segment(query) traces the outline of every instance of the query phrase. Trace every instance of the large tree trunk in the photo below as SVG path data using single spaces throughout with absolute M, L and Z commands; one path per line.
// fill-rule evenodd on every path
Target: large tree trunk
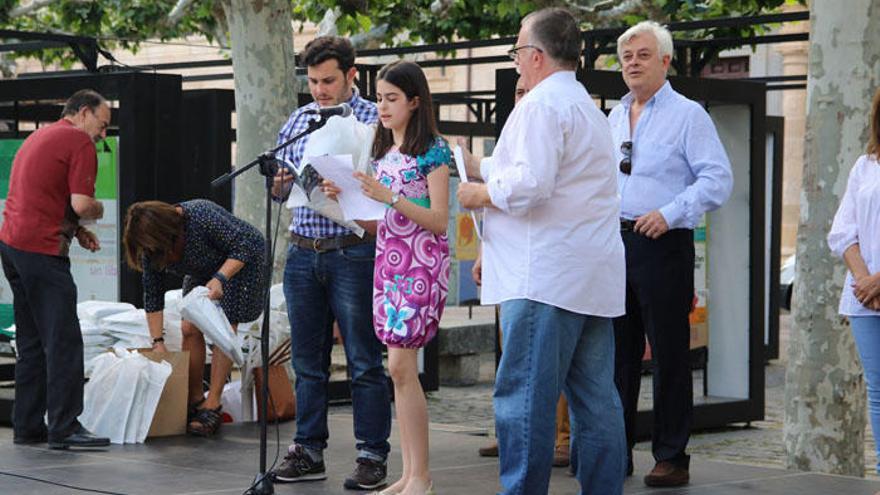
M 836 312 L 845 273 L 845 266 L 829 252 L 826 236 L 846 185 L 849 171 L 867 143 L 870 104 L 880 73 L 880 0 L 848 0 L 844 9 L 838 1 L 816 0 L 811 2 L 811 45 L 808 87 L 808 110 L 800 224 L 798 229 L 794 317 L 790 338 L 785 392 L 786 396 L 784 438 L 789 468 L 860 476 L 864 474 L 864 438 L 866 407 L 863 374 L 848 325 Z
M 290 0 L 225 0 L 223 4 L 230 31 L 235 89 L 237 141 L 236 164 L 243 165 L 274 145 L 280 128 L 297 105 L 297 92 Z M 234 186 L 234 214 L 263 230 L 265 210 L 265 188 L 263 179 L 255 169 L 238 177 Z M 282 271 L 286 243 L 281 238 L 276 253 L 273 279 L 278 280 Z M 283 235 L 287 230 L 290 218 L 287 208 L 283 208 L 280 231 Z

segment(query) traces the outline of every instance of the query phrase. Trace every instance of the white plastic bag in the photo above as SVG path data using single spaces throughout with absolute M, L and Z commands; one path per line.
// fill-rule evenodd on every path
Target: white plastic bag
M 93 370 L 91 378 L 84 388 L 83 411 L 79 418 L 84 427 L 99 435 L 109 437 L 112 444 L 141 443 L 145 440 L 166 381 L 171 373 L 171 365 L 166 362 L 157 363 L 147 359 L 138 353 L 133 353 L 116 347 L 113 352 L 103 353 L 92 360 Z
M 192 289 L 181 301 L 180 310 L 182 317 L 191 322 L 202 331 L 206 339 L 213 343 L 217 348 L 239 366 L 243 364 L 244 360 L 239 342 L 224 312 L 216 302 L 208 298 L 209 291 L 206 287 L 200 286 Z
M 97 324 L 105 317 L 115 314 L 131 311 L 137 309 L 132 304 L 119 302 L 97 301 L 84 301 L 77 304 L 77 315 L 80 320 L 84 320 L 93 324 Z
M 84 388 L 83 411 L 79 419 L 83 426 L 98 435 L 108 437 L 112 443 L 120 444 L 124 443 L 128 418 L 135 401 L 135 395 L 141 369 L 137 363 L 125 358 L 130 354 L 123 350 L 116 353 L 108 353 L 102 356 L 111 356 L 101 360 L 95 367 L 91 378 Z
M 143 443 L 148 433 L 163 390 L 166 382 L 172 371 L 172 365 L 166 361 L 156 362 L 152 361 L 138 353 L 131 359 L 137 359 L 139 365 L 144 363 L 140 374 L 134 403 L 127 421 L 125 443 Z
M 319 176 L 305 157 L 351 154 L 355 170 L 372 175 L 369 165 L 369 161 L 375 127 L 359 122 L 354 115 L 348 117 L 334 116 L 328 119 L 325 125 L 310 135 L 303 152 L 303 159 L 295 171 L 296 179 L 287 203 L 288 208 L 306 206 L 361 236 L 365 231 L 354 221 L 344 222 L 342 210 L 338 203 L 326 197 L 317 185 Z

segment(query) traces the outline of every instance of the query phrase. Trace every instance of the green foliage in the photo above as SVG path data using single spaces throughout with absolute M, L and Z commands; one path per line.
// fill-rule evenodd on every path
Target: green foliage
M 613 14 L 587 12 L 598 0 L 290 0 L 294 20 L 319 22 L 328 9 L 338 8 L 342 12 L 337 21 L 338 32 L 347 35 L 363 33 L 377 26 L 388 25 L 384 42 L 400 44 L 446 42 L 458 39 L 483 39 L 495 36 L 511 36 L 518 32 L 520 19 L 529 12 L 550 5 L 567 5 L 577 12 L 586 27 L 624 26 L 633 24 L 649 16 L 661 22 L 682 21 L 721 17 L 746 16 L 775 11 L 789 0 L 648 0 L 633 3 L 638 8 Z M 0 0 L 0 28 L 34 31 L 50 31 L 98 37 L 106 48 L 122 47 L 136 51 L 139 42 L 148 39 L 168 40 L 192 34 L 204 34 L 212 41 L 217 34 L 226 32 L 221 0 L 195 0 L 187 9 L 183 18 L 173 24 L 168 22 L 167 17 L 177 0 L 96 0 L 86 3 L 61 0 L 28 15 L 11 18 L 8 13 L 19 4 L 19 0 Z M 764 31 L 761 26 L 744 30 L 717 29 L 690 33 L 695 38 L 753 35 Z M 46 62 L 70 63 L 73 57 L 69 50 L 49 50 L 25 55 L 36 56 Z M 440 11 L 432 12 L 432 4 L 441 5 Z
M 121 47 L 136 51 L 140 42 L 149 39 L 167 40 L 198 33 L 213 39 L 221 17 L 216 14 L 222 11 L 218 0 L 196 0 L 181 20 L 173 24 L 167 22 L 167 16 L 176 4 L 176 0 L 96 0 L 84 3 L 61 0 L 25 16 L 10 17 L 9 12 L 20 4 L 19 0 L 0 0 L 0 28 L 39 32 L 58 32 L 100 38 L 102 47 L 109 48 Z M 35 57 L 46 63 L 59 62 L 65 67 L 71 66 L 76 60 L 72 52 L 66 49 L 53 49 L 19 54 L 16 55 Z

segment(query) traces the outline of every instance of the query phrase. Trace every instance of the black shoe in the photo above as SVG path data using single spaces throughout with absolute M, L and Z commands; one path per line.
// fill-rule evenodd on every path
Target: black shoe
M 323 460 L 317 461 L 313 461 L 303 447 L 299 445 L 294 445 L 293 451 L 285 455 L 284 459 L 279 466 L 272 470 L 271 474 L 274 481 L 280 483 L 288 483 L 306 481 L 323 480 L 327 477 Z
M 85 428 L 81 426 L 71 434 L 59 440 L 53 440 L 49 439 L 49 448 L 57 450 L 67 449 L 71 447 L 106 447 L 110 445 L 110 440 L 106 437 L 99 437 L 94 435 Z
M 387 468 L 386 463 L 363 457 L 358 457 L 355 469 L 352 474 L 347 477 L 344 482 L 344 488 L 351 489 L 369 490 L 378 488 L 386 485 Z

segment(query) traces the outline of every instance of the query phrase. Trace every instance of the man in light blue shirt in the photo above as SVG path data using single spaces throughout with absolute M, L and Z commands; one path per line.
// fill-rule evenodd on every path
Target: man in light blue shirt
M 616 349 L 615 379 L 624 405 L 629 455 L 628 474 L 632 474 L 632 448 L 635 442 L 635 427 L 645 335 L 651 347 L 654 364 L 653 392 L 654 398 L 653 453 L 657 464 L 644 480 L 648 486 L 679 486 L 689 482 L 689 457 L 685 453 L 692 421 L 693 397 L 689 358 L 690 328 L 688 318 L 694 295 L 694 250 L 693 231 L 704 214 L 721 206 L 729 197 L 732 187 L 732 175 L 728 158 L 709 115 L 701 105 L 675 92 L 666 78 L 673 50 L 671 34 L 655 22 L 645 21 L 627 30 L 618 40 L 618 51 L 625 81 L 630 91 L 609 115 L 618 163 L 618 189 L 621 201 L 621 233 L 626 251 L 627 282 L 626 315 L 615 319 Z

